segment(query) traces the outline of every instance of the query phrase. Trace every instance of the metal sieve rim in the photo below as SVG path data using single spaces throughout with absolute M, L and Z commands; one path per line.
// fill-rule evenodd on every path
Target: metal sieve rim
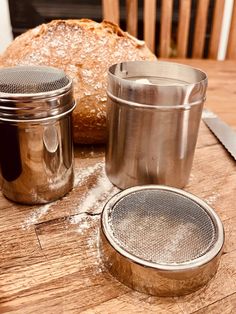
M 108 201 L 104 207 L 101 217 L 101 229 L 105 237 L 111 246 L 119 253 L 126 258 L 142 266 L 156 269 L 166 271 L 170 271 L 187 270 L 199 267 L 211 261 L 215 257 L 219 254 L 223 247 L 224 241 L 224 230 L 223 225 L 219 217 L 213 209 L 205 202 L 196 196 L 188 192 L 175 188 L 167 186 L 159 185 L 147 185 L 143 186 L 138 186 L 129 188 L 120 192 L 114 196 Z M 200 205 L 205 212 L 209 215 L 213 222 L 216 230 L 217 238 L 214 244 L 208 252 L 203 255 L 192 260 L 176 264 L 163 264 L 144 260 L 132 254 L 118 244 L 110 226 L 110 214 L 114 207 L 116 203 L 126 196 L 134 192 L 140 191 L 141 190 L 161 190 L 173 192 L 180 195 L 184 196 L 190 199 Z
M 44 70 L 50 69 L 55 70 L 60 70 L 64 72 L 66 79 L 67 77 L 68 82 L 65 86 L 49 91 L 42 92 L 28 93 L 10 93 L 0 92 L 0 101 L 27 101 L 31 101 L 43 99 L 48 99 L 53 98 L 53 97 L 62 95 L 71 89 L 73 82 L 72 78 L 67 75 L 66 74 L 63 70 L 50 66 L 36 66 L 31 65 L 27 66 L 20 66 L 5 68 L 2 69 L 4 70 L 16 68 L 24 68 L 28 67 L 30 71 L 30 69 L 39 68 L 43 71 Z
M 19 119 L 9 118 L 5 118 L 0 115 L 0 121 L 4 122 L 21 123 L 36 123 L 36 124 L 40 122 L 40 123 L 47 122 L 52 120 L 57 119 L 57 120 L 63 117 L 68 114 L 74 110 L 76 106 L 76 102 L 74 101 L 70 108 L 63 112 L 59 113 L 55 114 L 57 115 L 52 115 L 41 118 L 29 119 Z M 0 109 L 1 111 L 1 107 L 0 105 Z
M 30 100 L 31 101 L 43 99 L 45 100 L 58 96 L 65 94 L 71 88 L 73 81 L 69 76 L 67 76 L 68 80 L 68 84 L 58 89 L 51 91 L 35 93 L 15 93 L 13 94 L 9 93 L 5 93 L 1 92 L 0 95 L 0 101 L 20 101 L 26 101 Z
M 73 97 L 73 79 L 66 75 L 64 71 L 58 68 L 46 66 L 29 66 L 20 66 L 7 68 L 3 68 L 1 73 L 2 77 L 1 82 L 3 82 L 3 89 L 0 88 L 0 121 L 13 123 L 17 122 L 32 122 L 45 121 L 49 119 L 59 118 L 65 114 L 71 112 L 75 107 L 76 103 Z M 11 75 L 13 75 L 13 85 L 9 92 L 5 89 L 4 85 L 11 81 Z M 45 86 L 48 84 L 47 89 L 39 84 L 41 86 L 39 91 L 32 89 L 32 85 L 36 87 L 40 79 Z M 17 82 L 22 75 L 25 77 L 25 81 L 18 85 L 23 89 L 17 89 Z M 7 74 L 9 69 L 9 75 L 6 82 L 3 81 L 4 75 L 4 70 Z M 27 77 L 27 73 L 31 73 L 31 76 Z M 26 89 L 23 88 L 25 82 Z M 39 72 L 40 76 L 38 78 L 37 76 Z M 12 92 L 16 89 L 16 92 Z

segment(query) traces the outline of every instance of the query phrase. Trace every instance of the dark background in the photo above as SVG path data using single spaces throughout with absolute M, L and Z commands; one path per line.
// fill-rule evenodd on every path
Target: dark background
M 43 23 L 47 23 L 54 19 L 72 19 L 89 18 L 99 22 L 102 21 L 102 0 L 23 0 L 9 0 L 9 5 L 13 34 L 14 38 L 27 30 Z M 175 46 L 177 34 L 176 32 L 178 23 L 178 14 L 179 0 L 174 1 L 173 15 L 172 36 L 173 46 Z M 197 0 L 192 0 L 189 43 L 188 52 L 188 56 L 191 56 L 191 51 L 193 36 L 193 28 L 194 24 Z M 206 41 L 204 56 L 207 56 L 208 50 L 208 45 L 211 29 L 210 27 L 213 13 L 214 0 L 211 0 L 208 15 L 208 24 L 205 41 Z M 143 1 L 139 0 L 138 21 L 138 38 L 143 40 Z M 126 21 L 125 0 L 120 0 L 120 26 L 124 31 L 126 28 Z M 160 26 L 160 1 L 157 0 L 157 23 L 156 41 L 158 43 Z

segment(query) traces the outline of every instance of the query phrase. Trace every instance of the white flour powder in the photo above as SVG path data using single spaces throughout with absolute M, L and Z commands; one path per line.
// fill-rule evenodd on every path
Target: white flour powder
M 74 187 L 78 186 L 81 183 L 89 177 L 99 169 L 104 168 L 104 161 L 98 163 L 93 166 L 87 167 L 89 168 L 79 169 L 75 169 L 75 174 Z
M 30 214 L 30 216 L 26 219 L 22 225 L 22 228 L 25 230 L 29 228 L 31 226 L 39 222 L 40 218 L 42 218 L 48 211 L 52 204 L 53 203 L 50 203 L 39 207 L 34 211 Z
M 95 213 L 100 213 L 106 201 L 113 195 L 119 191 L 119 189 L 113 186 L 110 182 L 106 176 L 105 171 L 105 161 L 96 163 L 95 165 L 82 169 L 75 169 L 75 178 L 74 187 L 78 186 L 88 179 L 92 176 L 96 176 L 96 182 L 86 194 L 82 196 L 82 199 L 80 199 L 76 209 L 76 213 L 88 212 Z M 34 210 L 24 222 L 22 225 L 22 229 L 27 229 L 31 226 L 37 224 L 41 218 L 47 214 L 49 210 L 52 205 L 63 201 L 63 199 L 39 207 Z M 77 215 L 71 219 L 71 223 L 75 223 L 79 224 L 81 217 Z
M 88 229 L 94 225 L 94 220 L 96 220 L 99 218 L 99 214 L 98 216 L 89 216 L 89 215 L 85 213 L 81 213 L 83 214 L 80 214 L 70 218 L 69 220 L 71 224 L 78 224 L 77 232 L 80 234 L 84 234 Z
M 220 197 L 220 194 L 215 192 L 213 192 L 210 196 L 205 199 L 205 202 L 209 204 L 210 205 L 214 205 L 219 197 Z
M 99 243 L 99 225 L 100 215 L 89 215 L 85 213 L 83 213 L 75 216 L 70 219 L 70 223 L 78 225 L 76 230 L 79 234 L 84 236 L 84 239 L 86 239 L 85 244 L 85 249 L 91 257 L 92 255 L 94 259 L 93 266 L 93 272 L 94 274 L 102 272 L 103 268 L 103 264 L 102 264 L 100 256 Z
M 81 200 L 76 211 L 77 213 L 86 212 L 95 213 L 99 213 L 102 211 L 103 207 L 108 200 L 109 199 L 115 194 L 120 191 L 119 190 L 119 189 L 113 186 L 106 176 L 104 166 L 104 162 L 103 165 L 99 167 L 99 172 L 96 183 Z

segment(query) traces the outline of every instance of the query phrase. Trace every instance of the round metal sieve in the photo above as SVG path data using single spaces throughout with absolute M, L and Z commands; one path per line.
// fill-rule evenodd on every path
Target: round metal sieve
M 11 122 L 27 120 L 27 122 L 38 119 L 49 118 L 65 114 L 70 111 L 72 111 L 75 105 L 73 98 L 72 80 L 65 74 L 63 70 L 51 67 L 41 66 L 15 66 L 17 67 L 5 68 L 0 69 L 0 119 L 3 121 Z
M 51 92 L 62 88 L 68 85 L 70 81 L 63 71 L 56 68 L 43 66 L 17 66 L 19 67 L 5 68 L 1 69 L 0 74 L 0 92 L 10 94 L 33 94 L 38 93 Z
M 214 275 L 218 266 L 220 254 L 224 243 L 224 233 L 221 221 L 212 208 L 195 196 L 184 191 L 169 187 L 151 185 L 131 188 L 121 192 L 112 198 L 106 205 L 102 213 L 101 228 L 101 240 L 102 256 L 105 264 L 113 275 L 128 286 L 140 291 L 155 295 L 172 296 L 186 294 L 194 291 L 207 283 Z

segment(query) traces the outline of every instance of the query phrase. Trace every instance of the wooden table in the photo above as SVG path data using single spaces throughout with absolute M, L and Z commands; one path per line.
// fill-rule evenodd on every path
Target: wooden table
M 202 122 L 189 185 L 185 189 L 201 197 L 215 209 L 223 221 L 226 234 L 226 241 L 219 270 L 208 286 L 193 294 L 177 298 L 161 298 L 153 297 L 133 291 L 112 278 L 103 267 L 99 259 L 98 240 L 99 219 L 104 202 L 119 190 L 112 186 L 106 178 L 104 171 L 104 156 L 103 147 L 75 147 L 75 163 L 76 181 L 74 189 L 61 200 L 42 206 L 24 206 L 15 204 L 0 196 L 0 243 L 1 247 L 0 264 L 0 313 L 163 313 L 235 313 L 236 309 L 236 163 Z M 200 60 L 185 60 L 184 62 L 203 69 L 209 74 L 209 85 L 206 106 L 212 109 L 225 121 L 236 129 L 236 62 L 230 61 L 223 62 Z

